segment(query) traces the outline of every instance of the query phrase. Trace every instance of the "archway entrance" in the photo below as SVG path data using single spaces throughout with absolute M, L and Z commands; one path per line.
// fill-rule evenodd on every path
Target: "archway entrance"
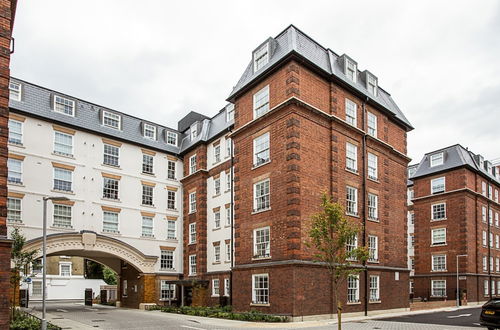
M 122 306 L 136 308 L 140 308 L 141 305 L 154 303 L 156 294 L 154 269 L 158 258 L 157 256 L 149 256 L 144 254 L 132 246 L 115 238 L 88 231 L 80 231 L 82 232 L 62 233 L 53 234 L 47 236 L 47 256 L 57 256 L 59 255 L 81 257 L 93 260 L 109 267 L 115 271 L 118 275 L 117 302 L 117 306 Z M 43 238 L 40 237 L 26 242 L 24 250 L 31 251 L 37 251 L 35 257 L 37 258 L 42 256 L 42 250 Z

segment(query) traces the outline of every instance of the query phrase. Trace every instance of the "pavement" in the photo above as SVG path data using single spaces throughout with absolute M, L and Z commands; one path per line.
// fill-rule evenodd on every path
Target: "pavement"
M 47 320 L 52 323 L 64 329 L 153 329 L 205 330 L 220 329 L 260 329 L 264 328 L 279 329 L 302 329 L 302 328 L 323 330 L 336 328 L 337 324 L 335 320 L 310 321 L 287 323 L 260 323 L 208 318 L 177 314 L 165 313 L 158 311 L 144 311 L 135 309 L 117 308 L 110 306 L 96 305 L 89 307 L 80 302 L 47 302 Z M 446 308 L 429 311 L 408 312 L 384 314 L 366 317 L 362 316 L 356 317 L 350 317 L 344 316 L 342 328 L 346 330 L 384 329 L 391 330 L 418 330 L 422 329 L 441 330 L 476 329 L 480 327 L 478 322 L 480 310 L 479 305 L 474 307 Z M 37 303 L 31 303 L 30 312 L 41 318 L 41 305 Z

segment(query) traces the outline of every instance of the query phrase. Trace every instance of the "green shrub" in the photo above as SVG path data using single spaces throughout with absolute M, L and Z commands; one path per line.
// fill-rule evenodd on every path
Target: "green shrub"
M 232 307 L 230 306 L 218 307 L 220 306 L 212 307 L 197 307 L 185 306 L 181 307 L 171 306 L 157 306 L 148 309 L 151 310 L 160 310 L 163 312 L 183 314 L 194 316 L 198 316 L 216 318 L 229 319 L 243 321 L 268 322 L 285 322 L 287 321 L 286 317 L 264 314 L 256 310 L 244 313 L 238 313 L 232 312 Z

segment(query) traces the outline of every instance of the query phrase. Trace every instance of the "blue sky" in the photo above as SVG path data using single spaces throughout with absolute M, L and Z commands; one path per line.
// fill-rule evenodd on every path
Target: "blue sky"
M 357 61 L 361 70 L 368 69 L 378 77 L 380 86 L 390 93 L 416 129 L 409 134 L 408 151 L 415 163 L 426 152 L 459 142 L 489 159 L 500 158 L 500 2 L 494 0 L 466 1 L 241 1 L 73 0 L 27 0 L 19 2 L 14 31 L 16 50 L 12 59 L 12 75 L 57 90 L 118 110 L 174 127 L 184 114 L 192 110 L 211 116 L 224 106 L 226 98 L 251 59 L 251 51 L 268 37 L 275 36 L 292 23 L 323 45 L 340 54 L 346 53 Z

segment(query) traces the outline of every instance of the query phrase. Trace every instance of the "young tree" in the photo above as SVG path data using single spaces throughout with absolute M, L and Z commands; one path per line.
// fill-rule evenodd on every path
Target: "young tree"
M 16 304 L 17 290 L 21 280 L 21 271 L 24 275 L 28 274 L 29 265 L 33 262 L 36 251 L 32 251 L 24 252 L 22 251 L 24 247 L 26 240 L 25 236 L 21 232 L 16 226 L 11 233 L 12 244 L 11 255 L 11 259 L 13 266 L 11 276 L 11 285 L 13 288 L 13 309 L 12 307 L 13 314 Z
M 347 244 L 353 241 L 359 231 L 360 226 L 345 218 L 342 206 L 337 203 L 333 203 L 328 195 L 325 192 L 322 196 L 322 201 L 321 205 L 322 211 L 312 216 L 312 225 L 309 233 L 310 241 L 306 244 L 318 250 L 314 255 L 318 262 L 324 263 L 330 272 L 333 292 L 332 301 L 332 306 L 336 305 L 338 321 L 338 329 L 341 330 L 342 303 L 339 298 L 339 290 L 348 277 L 357 274 L 361 271 L 360 264 L 364 264 L 368 257 L 368 250 L 364 247 L 348 248 Z M 354 260 L 356 264 L 352 263 Z

